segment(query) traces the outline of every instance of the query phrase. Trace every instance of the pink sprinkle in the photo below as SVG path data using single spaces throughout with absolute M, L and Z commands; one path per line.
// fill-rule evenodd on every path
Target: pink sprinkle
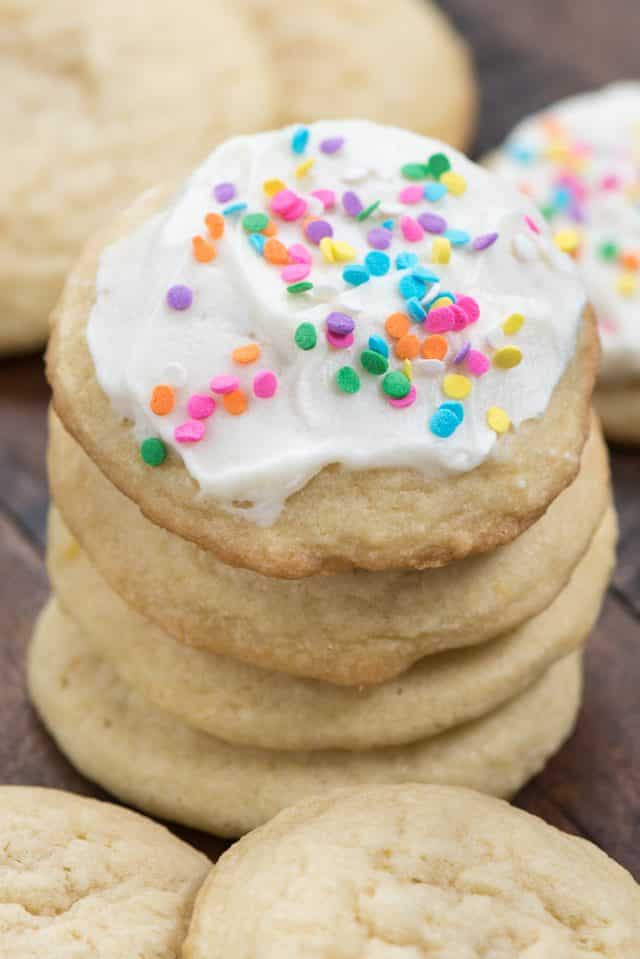
M 450 308 L 454 315 L 454 325 L 453 327 L 454 331 L 462 331 L 471 323 L 464 309 L 456 303 L 451 305 Z
M 296 243 L 288 248 L 289 256 L 295 263 L 308 264 L 312 264 L 312 257 L 310 251 L 302 244 Z
M 432 333 L 444 333 L 454 329 L 455 321 L 455 315 L 453 311 L 450 307 L 439 307 L 429 311 L 425 321 L 425 328 Z
M 204 436 L 206 428 L 203 422 L 194 420 L 190 420 L 176 427 L 174 431 L 174 437 L 177 442 L 182 443 L 190 443 L 200 441 Z
M 333 333 L 328 328 L 326 331 L 326 338 L 329 344 L 336 349 L 346 349 L 353 345 L 354 339 L 354 334 L 350 333 L 343 335 Z
M 400 191 L 398 199 L 401 202 L 405 204 L 415 204 L 420 202 L 424 197 L 424 193 L 423 188 L 417 185 L 409 185 Z
M 528 216 L 526 214 L 524 218 L 528 227 L 536 234 L 540 234 L 540 230 L 536 223 Z
M 293 221 L 301 218 L 306 214 L 308 207 L 307 202 L 301 198 L 298 198 L 294 204 L 287 210 L 281 214 L 282 218 L 287 221 Z
M 600 185 L 603 190 L 615 190 L 620 188 L 620 180 L 618 176 L 614 174 L 610 174 L 603 177 Z
M 271 199 L 271 208 L 273 212 L 281 215 L 285 213 L 293 207 L 298 202 L 299 198 L 294 192 L 288 189 L 284 189 L 275 194 Z
M 295 263 L 284 267 L 280 274 L 283 281 L 289 284 L 292 284 L 304 280 L 309 274 L 311 270 L 309 263 Z
M 456 304 L 463 309 L 467 316 L 468 322 L 469 324 L 474 323 L 477 321 L 480 315 L 480 308 L 476 300 L 468 295 L 456 294 Z
M 206 419 L 212 415 L 216 407 L 216 403 L 214 399 L 207 394 L 193 394 L 188 401 L 187 408 L 189 415 L 192 419 L 199 420 Z
M 209 385 L 212 392 L 219 394 L 224 394 L 232 392 L 239 387 L 239 381 L 237 377 L 229 375 L 219 375 L 212 378 Z
M 320 200 L 325 210 L 331 210 L 335 205 L 336 200 L 335 191 L 328 189 L 317 189 L 312 192 L 312 196 Z
M 253 383 L 253 391 L 256 397 L 261 398 L 271 398 L 276 392 L 278 385 L 278 379 L 275 373 L 270 370 L 264 370 L 259 372 L 254 376 Z
M 405 408 L 411 406 L 415 402 L 417 394 L 416 388 L 412 385 L 409 392 L 406 396 L 399 398 L 395 398 L 389 397 L 387 398 L 390 405 L 396 408 Z
M 424 236 L 424 231 L 421 225 L 411 217 L 405 215 L 400 218 L 400 224 L 403 235 L 408 242 L 419 242 Z
M 489 360 L 486 355 L 479 351 L 471 349 L 467 354 L 466 359 L 466 365 L 468 370 L 471 375 L 478 377 L 482 376 L 489 370 L 490 364 Z

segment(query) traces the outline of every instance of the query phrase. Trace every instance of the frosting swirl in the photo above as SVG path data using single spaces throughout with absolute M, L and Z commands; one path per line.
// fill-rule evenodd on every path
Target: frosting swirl
M 541 215 L 528 199 L 451 148 L 409 132 L 361 121 L 335 121 L 236 138 L 217 148 L 185 183 L 168 206 L 102 252 L 87 336 L 99 383 L 120 415 L 132 419 L 145 461 L 160 466 L 167 446 L 178 453 L 204 493 L 259 524 L 273 523 L 287 498 L 327 465 L 339 463 L 351 468 L 409 467 L 432 479 L 473 468 L 491 454 L 501 433 L 544 413 L 553 391 L 573 355 L 585 297 L 573 262 L 555 247 Z

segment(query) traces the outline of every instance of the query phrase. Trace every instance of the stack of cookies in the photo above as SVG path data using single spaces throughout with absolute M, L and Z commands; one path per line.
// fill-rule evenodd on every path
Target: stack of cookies
M 153 190 L 89 246 L 70 277 L 56 316 L 47 364 L 54 392 L 49 461 L 52 495 L 48 564 L 55 596 L 39 622 L 29 656 L 32 700 L 63 750 L 80 770 L 120 797 L 153 813 L 228 836 L 245 832 L 296 800 L 337 786 L 415 781 L 465 785 L 500 796 L 513 795 L 569 735 L 580 704 L 582 647 L 598 613 L 613 561 L 615 528 L 604 443 L 589 410 L 598 354 L 597 336 L 575 266 L 553 243 L 542 217 L 528 200 L 448 147 L 408 132 L 359 121 L 326 122 L 231 140 L 216 150 L 177 192 Z

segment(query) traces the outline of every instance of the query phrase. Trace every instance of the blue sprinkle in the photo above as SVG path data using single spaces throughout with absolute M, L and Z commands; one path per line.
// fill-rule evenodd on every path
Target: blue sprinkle
M 260 234 L 254 233 L 249 235 L 248 240 L 250 244 L 258 254 L 262 255 L 266 241 L 266 237 Z
M 352 264 L 344 268 L 342 275 L 345 282 L 353 286 L 359 286 L 369 281 L 370 277 L 369 271 L 365 266 L 357 264 Z
M 559 210 L 566 209 L 572 201 L 572 195 L 570 190 L 565 187 L 556 187 L 553 192 L 553 197 L 552 204 Z
M 368 344 L 370 349 L 388 358 L 389 354 L 389 347 L 382 337 L 374 334 L 369 337 Z
M 388 219 L 384 221 L 383 221 L 381 225 L 386 229 L 393 231 L 395 224 L 393 219 Z
M 427 315 L 419 300 L 415 298 L 410 298 L 407 303 L 407 310 L 411 318 L 415 321 L 421 323 L 425 320 Z
M 411 274 L 407 274 L 402 277 L 399 284 L 399 291 L 401 295 L 405 300 L 409 300 L 413 298 L 420 300 L 426 294 L 426 285 L 424 281 L 418 277 L 416 277 Z
M 439 281 L 439 276 L 427 267 L 416 265 L 411 271 L 411 275 L 427 283 L 434 283 Z
M 437 182 L 425 184 L 424 191 L 424 195 L 427 200 L 434 202 L 442 198 L 447 192 L 447 188 L 444 184 Z
M 300 127 L 293 132 L 291 143 L 291 148 L 294 154 L 300 155 L 304 153 L 308 143 L 310 133 L 308 128 L 304 127 Z
M 459 246 L 467 244 L 471 238 L 470 234 L 463 230 L 459 229 L 448 229 L 443 233 L 444 237 L 448 238 L 452 246 Z
M 246 210 L 248 206 L 246 202 L 237 202 L 232 204 L 231 204 L 222 210 L 222 215 L 227 216 Z
M 395 265 L 397 270 L 403 270 L 418 265 L 418 256 L 414 253 L 403 251 L 396 256 Z
M 506 147 L 507 152 L 513 160 L 524 165 L 531 163 L 535 158 L 534 150 L 523 145 L 515 144 L 511 144 Z
M 378 251 L 370 251 L 365 257 L 364 263 L 369 272 L 373 276 L 383 276 L 387 274 L 390 268 L 391 262 L 389 257 L 386 253 Z
M 455 401 L 449 401 L 441 404 L 439 408 L 441 410 L 449 410 L 455 415 L 459 425 L 464 421 L 464 408 L 461 402 Z
M 455 413 L 450 409 L 442 406 L 432 414 L 429 423 L 430 430 L 436 436 L 442 438 L 448 438 L 453 434 L 459 425 L 458 419 Z

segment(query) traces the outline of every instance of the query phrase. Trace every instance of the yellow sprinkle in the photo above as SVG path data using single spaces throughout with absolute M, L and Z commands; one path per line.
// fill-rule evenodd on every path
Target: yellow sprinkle
M 409 359 L 404 359 L 402 367 L 402 371 L 409 381 L 412 381 L 413 377 L 413 373 L 412 364 Z
M 623 296 L 628 297 L 634 296 L 637 291 L 638 285 L 636 276 L 633 273 L 626 271 L 620 273 L 617 279 L 616 286 L 618 293 Z
M 442 387 L 444 394 L 448 397 L 454 399 L 463 399 L 468 396 L 471 390 L 471 382 L 469 378 L 461 374 L 449 374 L 443 379 Z
M 518 333 L 524 324 L 524 316 L 519 313 L 513 313 L 501 324 L 501 328 L 506 335 L 513 335 Z
M 440 176 L 439 182 L 445 185 L 449 193 L 455 196 L 460 196 L 466 191 L 467 185 L 466 179 L 460 174 L 451 171 L 447 171 Z
M 554 236 L 554 241 L 557 247 L 562 251 L 571 255 L 576 252 L 579 246 L 581 237 L 577 230 L 570 228 L 558 230 Z
M 355 259 L 356 255 L 355 249 L 347 243 L 340 241 L 332 240 L 332 248 L 334 260 L 338 262 L 347 262 Z
M 263 191 L 268 197 L 272 197 L 282 190 L 286 189 L 286 184 L 281 180 L 277 178 L 264 180 L 263 187 Z
M 522 352 L 519 347 L 512 345 L 508 345 L 497 350 L 493 358 L 493 362 L 496 367 L 503 369 L 510 369 L 519 365 L 522 360 Z
M 487 412 L 487 423 L 490 428 L 498 434 L 504 434 L 510 429 L 511 421 L 506 411 L 499 407 L 490 407 Z
M 451 245 L 449 240 L 444 237 L 437 237 L 433 240 L 432 249 L 432 262 L 438 264 L 446 264 L 449 262 L 451 253 Z
M 322 253 L 326 261 L 331 263 L 335 262 L 335 259 L 332 239 L 330 237 L 326 236 L 321 239 L 319 246 Z
M 430 305 L 430 309 L 434 309 L 442 307 L 446 307 L 451 306 L 451 299 L 448 297 L 439 297 Z
M 296 178 L 303 178 L 310 170 L 313 166 L 315 162 L 315 158 L 311 157 L 301 162 L 295 169 L 295 174 Z

